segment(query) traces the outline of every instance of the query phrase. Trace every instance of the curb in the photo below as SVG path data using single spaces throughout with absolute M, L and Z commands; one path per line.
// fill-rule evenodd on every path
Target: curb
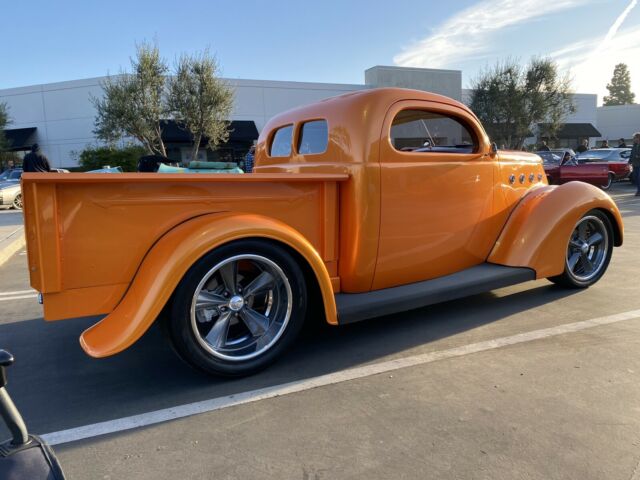
M 4 264 L 11 256 L 26 245 L 26 239 L 24 233 L 24 227 L 20 227 L 13 232 L 5 239 L 0 242 L 0 266 Z

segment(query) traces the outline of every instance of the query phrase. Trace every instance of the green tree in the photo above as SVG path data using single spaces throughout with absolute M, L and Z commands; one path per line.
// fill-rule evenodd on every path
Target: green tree
M 182 55 L 177 63 L 174 75 L 169 82 L 168 109 L 183 128 L 191 133 L 193 138 L 192 159 L 196 160 L 202 139 L 207 139 L 207 147 L 213 148 L 220 143 L 228 141 L 228 121 L 233 105 L 233 92 L 226 83 L 218 77 L 219 68 L 216 60 L 206 49 L 203 53 L 192 56 Z
M 132 73 L 123 73 L 114 77 L 108 77 L 102 86 L 104 96 L 92 99 L 97 112 L 94 132 L 98 138 L 112 144 L 123 137 L 133 137 L 142 144 L 148 153 L 166 156 L 166 149 L 162 139 L 161 120 L 167 116 L 165 78 L 168 68 L 165 62 L 160 56 L 158 47 L 143 43 L 137 47 L 136 58 L 131 59 Z
M 499 145 L 506 145 L 510 148 L 521 149 L 526 138 L 532 136 L 532 129 L 539 123 L 545 123 L 546 127 L 545 135 L 552 137 L 557 133 L 567 115 L 575 111 L 569 77 L 560 75 L 556 63 L 546 58 L 533 58 L 528 65 L 522 66 L 514 59 L 508 59 L 486 69 L 472 82 L 470 107 L 483 124 L 491 139 Z
M 6 103 L 0 103 L 0 151 L 3 151 L 7 149 L 9 145 L 5 135 L 4 131 L 10 122 L 8 111 L 8 107 Z
M 620 63 L 615 66 L 611 82 L 607 86 L 610 95 L 604 97 L 603 102 L 604 106 L 617 105 L 634 104 L 635 94 L 631 92 L 631 86 L 630 73 L 626 64 Z

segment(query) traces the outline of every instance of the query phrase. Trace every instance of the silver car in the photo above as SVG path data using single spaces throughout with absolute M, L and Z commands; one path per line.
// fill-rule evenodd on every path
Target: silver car
M 20 178 L 23 170 L 19 169 L 4 171 L 0 176 L 0 207 L 6 207 L 18 209 L 22 209 L 22 198 L 20 182 Z

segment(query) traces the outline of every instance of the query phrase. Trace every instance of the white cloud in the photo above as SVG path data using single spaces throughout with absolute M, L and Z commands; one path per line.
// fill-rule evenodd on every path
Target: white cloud
M 637 0 L 632 0 L 611 26 L 606 35 L 589 40 L 582 40 L 566 46 L 554 52 L 550 56 L 556 60 L 561 68 L 571 72 L 575 91 L 583 93 L 598 93 L 599 103 L 608 92 L 606 86 L 612 77 L 614 66 L 619 63 L 626 63 L 630 69 L 632 84 L 632 91 L 637 94 L 636 101 L 640 101 L 640 26 L 633 27 L 619 32 L 621 26 L 629 13 L 637 4 Z
M 493 46 L 489 41 L 490 35 L 504 28 L 528 22 L 540 17 L 563 10 L 572 8 L 589 2 L 591 0 L 556 0 L 552 2 L 545 0 L 484 0 L 452 16 L 429 36 L 407 47 L 393 59 L 395 64 L 400 66 L 440 68 L 458 64 L 467 59 L 477 57 L 490 50 Z

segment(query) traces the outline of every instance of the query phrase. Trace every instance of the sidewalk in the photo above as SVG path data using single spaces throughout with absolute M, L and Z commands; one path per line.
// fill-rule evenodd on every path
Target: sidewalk
M 25 239 L 22 212 L 13 210 L 0 210 L 0 266 L 25 245 Z

